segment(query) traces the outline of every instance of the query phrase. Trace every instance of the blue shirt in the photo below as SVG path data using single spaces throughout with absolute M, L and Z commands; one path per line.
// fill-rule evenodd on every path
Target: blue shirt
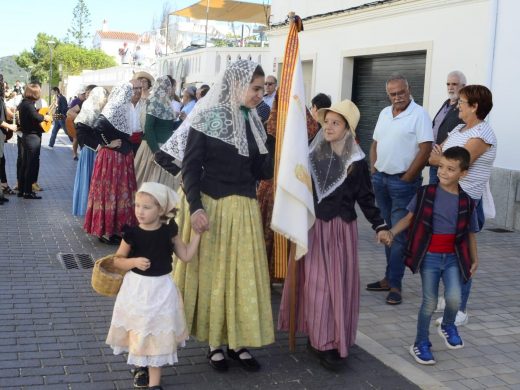
M 446 191 L 438 184 L 433 207 L 433 216 L 432 225 L 433 234 L 455 234 L 458 215 L 459 199 L 459 195 L 450 193 Z M 470 218 L 469 232 L 475 233 L 479 231 L 476 209 L 475 207 Z M 417 195 L 414 196 L 407 207 L 407 211 L 414 213 L 417 199 Z

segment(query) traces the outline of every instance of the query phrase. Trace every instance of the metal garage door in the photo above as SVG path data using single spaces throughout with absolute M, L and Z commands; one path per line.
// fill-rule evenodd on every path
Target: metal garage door
M 380 111 L 390 104 L 385 91 L 385 82 L 392 73 L 400 73 L 408 79 L 412 95 L 416 103 L 422 105 L 423 97 L 426 56 L 425 51 L 372 56 L 356 57 L 354 61 L 352 99 L 361 111 L 361 118 L 357 128 L 357 134 L 362 148 L 368 156 L 373 133 Z

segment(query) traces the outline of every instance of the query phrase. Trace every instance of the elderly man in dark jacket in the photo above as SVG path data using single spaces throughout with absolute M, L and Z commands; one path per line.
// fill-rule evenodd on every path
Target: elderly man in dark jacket
M 458 125 L 464 123 L 459 117 L 458 103 L 459 93 L 460 89 L 466 85 L 466 77 L 461 71 L 451 71 L 447 77 L 447 84 L 448 99 L 442 104 L 433 121 L 433 129 L 435 144 L 441 145 L 446 139 L 449 133 Z M 438 168 L 430 165 L 429 180 L 429 184 L 437 184 L 438 182 L 437 172 Z

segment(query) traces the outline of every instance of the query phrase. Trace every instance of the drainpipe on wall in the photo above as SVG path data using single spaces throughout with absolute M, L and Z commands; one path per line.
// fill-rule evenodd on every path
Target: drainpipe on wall
M 491 16 L 490 25 L 490 36 L 488 61 L 488 73 L 486 83 L 489 89 L 492 90 L 492 86 L 494 66 L 496 39 L 497 24 L 498 14 L 499 0 L 491 0 L 490 5 L 490 18 Z

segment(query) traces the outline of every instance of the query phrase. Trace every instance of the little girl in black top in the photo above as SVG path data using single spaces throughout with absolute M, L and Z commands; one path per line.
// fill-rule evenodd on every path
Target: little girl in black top
M 115 354 L 128 352 L 127 363 L 138 366 L 134 371 L 134 386 L 139 387 L 148 387 L 152 389 L 160 389 L 161 366 L 177 363 L 177 346 L 183 346 L 188 337 L 182 299 L 171 276 L 173 252 L 182 261 L 189 262 L 197 250 L 201 235 L 192 232 L 192 241 L 186 245 L 178 234 L 178 227 L 172 218 L 168 223 L 162 223 L 173 217 L 178 203 L 177 194 L 171 189 L 161 184 L 148 182 L 143 184 L 136 194 L 135 203 L 135 213 L 139 226 L 123 228 L 123 237 L 114 261 L 117 267 L 129 271 L 125 276 L 115 303 L 111 325 L 106 341 L 112 348 Z

